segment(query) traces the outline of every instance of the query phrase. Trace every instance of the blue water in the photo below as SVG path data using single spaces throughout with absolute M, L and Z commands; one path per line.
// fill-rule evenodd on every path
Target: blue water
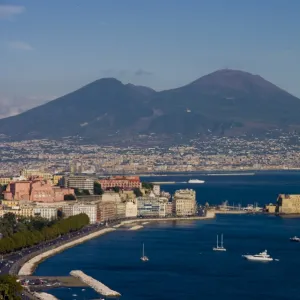
M 219 204 L 226 200 L 232 205 L 233 204 L 237 205 L 239 203 L 242 205 L 253 204 L 257 202 L 258 204 L 262 205 L 276 202 L 278 194 L 294 194 L 300 194 L 300 172 L 259 172 L 253 176 L 209 176 L 199 173 L 193 173 L 189 175 L 181 175 L 153 177 L 143 177 L 143 181 L 153 181 L 157 182 L 170 181 L 178 182 L 176 184 L 164 185 L 160 188 L 173 194 L 175 190 L 179 189 L 192 188 L 196 190 L 197 201 L 201 204 L 205 204 L 207 202 L 210 204 Z M 205 184 L 187 184 L 182 182 L 187 182 L 190 178 L 204 180 Z
M 70 249 L 43 262 L 36 271 L 36 275 L 68 275 L 71 270 L 80 269 L 122 294 L 121 300 L 141 300 L 206 299 L 212 300 L 221 298 L 226 300 L 255 299 L 300 299 L 298 270 L 300 269 L 300 243 L 289 243 L 289 237 L 300 234 L 300 219 L 260 215 L 222 215 L 213 220 L 199 221 L 152 223 L 147 225 L 141 231 L 129 231 L 119 230 Z M 248 184 L 246 178 L 225 178 L 227 184 L 214 177 L 211 182 L 196 188 L 207 197 L 211 195 L 211 202 L 223 200 L 224 192 L 234 200 L 242 198 L 247 201 L 259 192 L 260 201 L 270 202 L 267 198 L 282 192 L 300 192 L 297 186 L 300 176 L 295 175 L 277 179 L 272 175 L 264 178 L 264 184 L 254 184 L 257 179 L 251 178 Z M 100 299 L 99 295 L 89 289 L 83 292 L 79 289 L 62 289 L 50 290 L 57 297 L 64 300 L 75 299 Z M 257 253 L 265 249 L 273 256 L 281 261 L 266 263 L 245 261 L 240 255 L 248 253 Z M 213 252 L 212 248 L 216 242 L 216 235 L 224 233 L 224 242 L 227 252 Z M 145 263 L 140 261 L 142 242 L 151 261 Z M 231 186 L 232 194 L 228 193 Z

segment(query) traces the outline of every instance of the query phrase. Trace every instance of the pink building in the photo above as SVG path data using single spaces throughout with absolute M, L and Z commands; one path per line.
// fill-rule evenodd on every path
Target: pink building
M 56 202 L 63 201 L 65 195 L 70 194 L 74 194 L 74 189 L 66 188 L 62 188 L 51 185 L 50 181 L 40 180 L 33 180 L 31 181 L 25 181 L 13 182 L 8 185 L 5 192 L 3 192 L 4 198 L 6 200 L 26 200 L 36 202 Z
M 126 176 L 128 177 L 122 176 L 116 176 L 114 177 L 108 178 L 99 180 L 98 182 L 100 183 L 102 189 L 104 190 L 109 189 L 115 187 L 119 187 L 119 188 L 128 190 L 141 187 L 141 182 L 139 177 L 137 176 Z

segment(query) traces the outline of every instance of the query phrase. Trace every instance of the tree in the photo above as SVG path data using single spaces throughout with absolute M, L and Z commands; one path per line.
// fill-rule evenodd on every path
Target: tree
M 116 187 L 118 186 L 112 188 L 112 189 L 115 193 L 119 193 L 120 189 L 120 187 Z
M 76 197 L 72 194 L 66 194 L 68 195 L 64 195 L 64 200 L 67 201 L 76 200 Z
M 138 197 L 142 197 L 143 195 L 143 194 L 139 188 L 135 188 L 133 191 L 137 198 Z
M 7 275 L 1 275 L 0 278 L 0 299 L 15 300 L 21 300 L 20 294 L 21 294 L 23 288 L 19 282 L 17 282 L 17 278 L 15 276 Z
M 143 182 L 142 183 L 142 188 L 149 190 L 152 190 L 153 188 L 153 183 Z
M 104 192 L 102 188 L 100 183 L 96 181 L 94 183 L 94 194 L 97 195 L 102 195 Z

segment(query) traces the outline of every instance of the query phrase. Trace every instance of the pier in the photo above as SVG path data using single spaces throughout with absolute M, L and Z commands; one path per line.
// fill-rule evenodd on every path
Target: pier
M 87 275 L 81 271 L 80 270 L 70 271 L 70 275 L 76 278 L 77 278 L 85 283 L 95 290 L 95 291 L 104 296 L 109 297 L 119 297 L 122 295 L 121 294 L 113 290 L 112 290 L 99 281 Z

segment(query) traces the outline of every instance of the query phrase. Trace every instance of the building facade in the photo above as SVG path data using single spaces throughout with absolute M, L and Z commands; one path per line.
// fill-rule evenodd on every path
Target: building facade
M 133 218 L 137 217 L 138 212 L 137 205 L 137 201 L 133 202 L 135 201 L 127 201 L 126 204 L 125 213 L 125 217 L 128 218 Z
M 6 200 L 18 200 L 20 201 L 25 200 L 35 202 L 53 202 L 64 201 L 64 196 L 68 194 L 74 194 L 74 189 L 56 187 L 52 186 L 51 181 L 39 180 L 35 180 L 27 181 L 21 181 L 13 182 L 7 185 L 6 191 L 3 192 L 4 198 Z
M 137 199 L 137 216 L 144 217 L 165 217 L 166 215 L 166 202 L 161 200 L 159 197 L 152 196 L 150 195 L 151 196 L 139 197 Z
M 57 207 L 46 207 L 38 206 L 33 208 L 33 216 L 37 217 L 41 217 L 46 219 L 51 220 L 57 219 L 57 215 L 58 211 Z
M 61 185 L 62 185 L 66 188 L 70 188 L 82 190 L 88 190 L 91 195 L 95 194 L 94 193 L 94 179 L 86 176 L 76 175 L 72 175 L 70 176 L 64 176 L 61 180 Z
M 62 211 L 65 217 L 68 217 L 76 215 L 83 213 L 87 215 L 89 217 L 90 223 L 91 224 L 98 222 L 100 218 L 99 213 L 99 204 L 97 203 L 75 203 L 73 204 L 65 205 L 62 207 Z
M 99 180 L 98 182 L 100 183 L 103 190 L 111 189 L 115 187 L 118 187 L 122 189 L 128 190 L 136 188 L 141 188 L 141 182 L 139 177 L 137 176 L 126 176 L 128 177 L 122 176 L 116 176 L 114 177 L 108 178 Z
M 196 193 L 194 190 L 188 189 L 184 189 L 186 190 L 177 190 L 174 195 L 173 200 L 173 214 L 177 216 L 190 216 L 195 215 L 197 211 L 196 197 Z
M 300 213 L 300 194 L 280 194 L 277 199 L 277 203 L 276 212 L 284 214 L 296 214 Z

